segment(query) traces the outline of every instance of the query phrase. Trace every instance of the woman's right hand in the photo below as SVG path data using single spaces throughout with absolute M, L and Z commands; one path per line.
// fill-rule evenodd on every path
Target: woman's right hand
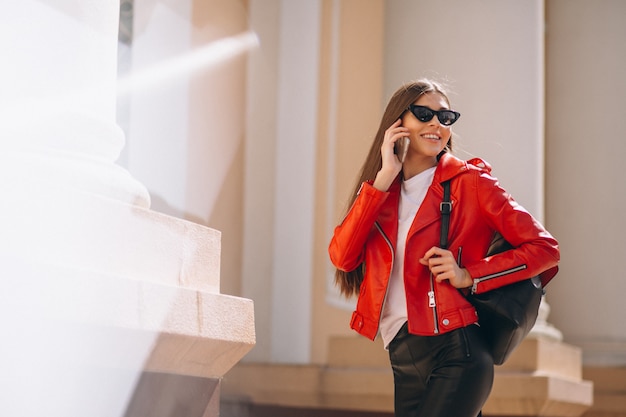
M 394 148 L 396 141 L 409 135 L 409 130 L 401 125 L 402 121 L 399 119 L 386 130 L 381 148 L 382 165 L 381 169 L 377 174 L 373 186 L 381 191 L 387 191 L 390 186 L 402 168 L 402 164 L 394 152 Z

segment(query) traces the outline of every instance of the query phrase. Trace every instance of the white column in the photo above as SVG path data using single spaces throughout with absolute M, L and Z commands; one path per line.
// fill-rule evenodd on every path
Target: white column
M 130 50 L 131 72 L 120 77 L 121 97 L 128 101 L 129 122 L 126 127 L 128 134 L 128 145 L 126 149 L 128 167 L 146 186 L 151 192 L 154 210 L 179 217 L 191 212 L 198 218 L 204 217 L 196 210 L 191 210 L 186 204 L 188 189 L 189 175 L 186 171 L 190 158 L 188 154 L 192 138 L 190 123 L 191 106 L 190 91 L 194 67 L 188 61 L 193 49 L 192 0 L 179 0 L 169 3 L 158 0 L 133 0 L 133 36 Z M 208 186 L 207 193 L 211 190 Z
M 0 69 L 1 90 L 0 101 L 0 143 L 3 149 L 2 166 L 4 174 L 21 180 L 26 178 L 68 185 L 86 191 L 144 207 L 149 207 L 150 199 L 146 188 L 131 177 L 127 171 L 114 163 L 124 145 L 123 134 L 115 122 L 117 24 L 119 13 L 119 2 L 96 0 L 66 1 L 44 1 L 24 0 L 7 6 L 0 17 L 2 32 L 0 46 L 5 64 Z
M 245 359 L 260 362 L 270 361 L 272 348 L 272 309 L 274 299 L 272 286 L 273 260 L 274 222 L 274 211 L 276 148 L 278 84 L 278 48 L 280 9 L 281 0 L 251 0 L 249 4 L 250 10 L 250 27 L 260 38 L 260 47 L 250 53 L 247 74 L 247 101 L 246 118 L 244 188 L 244 217 L 242 259 L 242 296 L 255 299 L 255 314 L 257 330 L 257 345 Z
M 0 313 L 6 337 L 0 349 L 4 374 L 1 385 L 0 415 L 68 415 L 121 416 L 132 391 L 136 376 L 150 350 L 154 335 L 149 332 L 129 335 L 121 357 L 119 340 L 91 326 L 94 321 L 116 322 L 120 327 L 137 325 L 138 314 L 129 307 L 137 305 L 138 282 L 103 279 L 106 271 L 118 278 L 124 272 L 133 275 L 137 271 L 123 266 L 135 249 L 130 241 L 118 239 L 138 224 L 110 217 L 111 202 L 131 213 L 149 207 L 150 199 L 146 188 L 115 163 L 125 139 L 115 122 L 117 27 L 120 2 L 103 0 L 47 1 L 22 0 L 4 6 L 0 18 L 0 51 L 3 61 L 0 72 L 0 186 L 4 198 L 0 206 L 0 275 L 6 286 L 2 293 Z M 97 402 L 102 394 L 108 398 L 106 404 Z
M 310 357 L 312 282 L 312 265 L 314 234 L 313 228 L 314 212 L 317 108 L 320 26 L 320 1 L 296 2 L 284 0 L 281 7 L 279 69 L 278 118 L 276 152 L 276 182 L 274 233 L 274 291 L 272 339 L 272 360 L 282 362 L 308 362 Z
M 253 83 L 249 86 L 248 129 L 246 156 L 247 169 L 245 206 L 246 230 L 244 252 L 243 295 L 257 300 L 258 350 L 252 352 L 249 359 L 297 363 L 305 363 L 310 360 L 311 336 L 312 268 L 313 264 L 315 171 L 320 22 L 321 5 L 319 1 L 296 2 L 284 0 L 280 1 L 252 1 L 250 6 L 252 27 L 258 26 L 261 48 L 253 56 L 249 78 Z

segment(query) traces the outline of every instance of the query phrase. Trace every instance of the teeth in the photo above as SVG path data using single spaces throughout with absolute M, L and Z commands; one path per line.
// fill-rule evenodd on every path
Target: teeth
M 425 138 L 430 139 L 434 139 L 438 140 L 440 138 L 436 135 L 432 134 L 426 134 L 422 136 Z

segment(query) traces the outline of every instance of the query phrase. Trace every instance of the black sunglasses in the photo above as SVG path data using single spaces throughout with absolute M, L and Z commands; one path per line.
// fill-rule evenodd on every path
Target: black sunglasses
M 419 121 L 424 122 L 429 122 L 436 114 L 440 123 L 445 126 L 449 126 L 456 122 L 460 116 L 460 113 L 450 110 L 442 110 L 436 111 L 424 106 L 412 104 L 407 108 Z

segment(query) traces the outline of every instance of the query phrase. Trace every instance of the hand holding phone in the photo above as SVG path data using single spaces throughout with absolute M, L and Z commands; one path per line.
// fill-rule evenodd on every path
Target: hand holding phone
M 403 163 L 405 159 L 408 152 L 410 142 L 410 138 L 408 137 L 402 137 L 395 142 L 394 147 L 394 152 L 401 164 L 402 163 Z

